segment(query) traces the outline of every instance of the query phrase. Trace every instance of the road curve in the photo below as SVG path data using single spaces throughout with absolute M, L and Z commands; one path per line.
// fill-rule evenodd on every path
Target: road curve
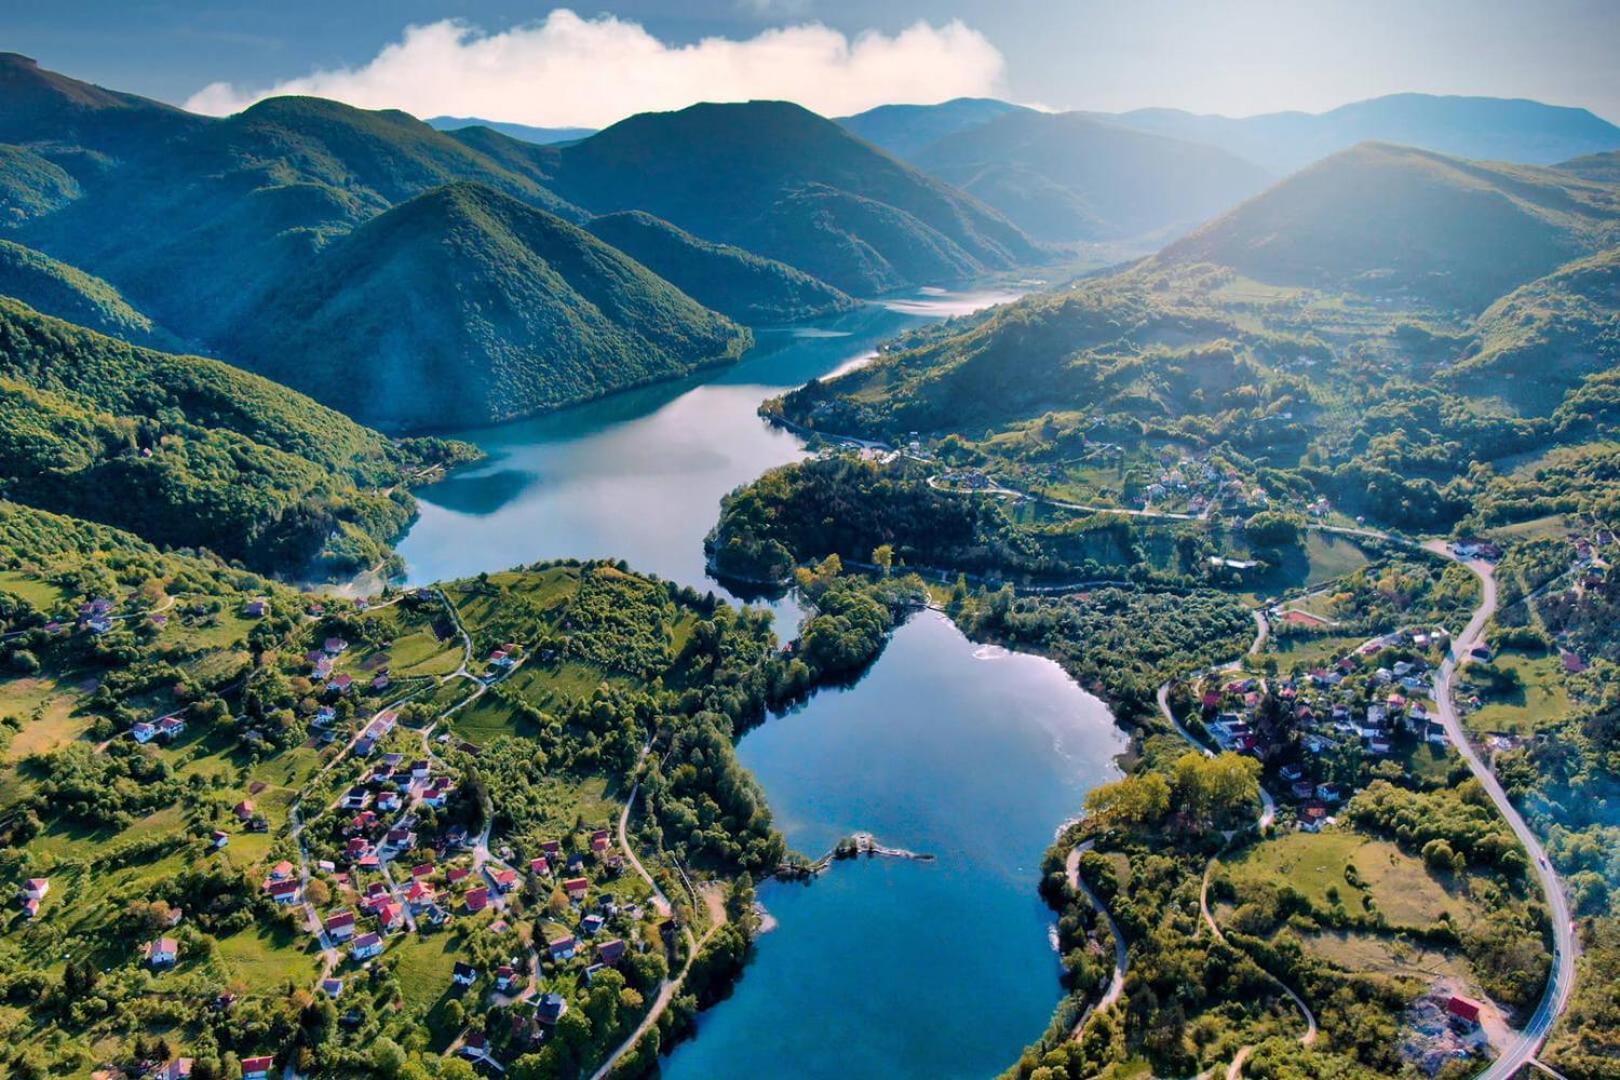
M 1575 982 L 1578 944 L 1565 894 L 1537 836 L 1514 807 L 1492 771 L 1473 748 L 1454 708 L 1453 683 L 1456 670 L 1469 662 L 1470 652 L 1497 609 L 1497 588 L 1491 564 L 1483 560 L 1460 560 L 1482 583 L 1482 600 L 1463 632 L 1454 639 L 1446 659 L 1435 674 L 1433 690 L 1441 720 L 1451 742 L 1526 850 L 1547 902 L 1554 935 L 1553 964 L 1542 1000 L 1526 1025 L 1493 1063 L 1478 1074 L 1476 1080 L 1508 1080 L 1531 1060 L 1566 1007 Z M 1450 554 L 1441 547 L 1439 554 Z
M 1088 840 L 1072 848 L 1066 859 L 1066 875 L 1071 889 L 1083 894 L 1094 909 L 1102 915 L 1108 923 L 1115 947 L 1115 966 L 1108 988 L 1100 999 L 1086 1009 L 1071 1031 L 1071 1038 L 1078 1039 L 1092 1016 L 1116 1003 L 1122 995 L 1125 977 L 1128 970 L 1128 949 L 1121 927 L 1106 906 L 1079 874 L 1079 859 L 1092 845 L 1093 841 Z

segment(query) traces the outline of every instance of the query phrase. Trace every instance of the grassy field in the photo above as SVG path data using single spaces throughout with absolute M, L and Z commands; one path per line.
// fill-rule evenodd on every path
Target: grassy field
M 24 571 L 0 571 L 0 591 L 8 592 L 25 600 L 37 610 L 44 612 L 52 611 L 67 595 L 61 588 Z
M 222 964 L 254 992 L 274 995 L 281 992 L 289 979 L 300 986 L 310 983 L 319 972 L 318 954 L 311 938 L 283 930 L 255 926 L 218 941 L 217 955 Z
M 1344 970 L 1431 980 L 1449 979 L 1464 984 L 1474 983 L 1471 972 L 1465 961 L 1446 953 L 1396 938 L 1343 932 L 1305 935 L 1300 939 L 1305 950 Z
M 1330 635 L 1320 636 L 1295 635 L 1272 637 L 1268 647 L 1277 656 L 1280 668 L 1284 670 L 1297 666 L 1308 669 L 1328 665 L 1355 649 L 1366 639 L 1361 635 Z
M 601 683 L 618 677 L 608 676 L 593 666 L 571 661 L 544 663 L 531 660 L 501 685 L 505 691 L 515 694 L 542 710 L 556 710 L 566 704 L 588 698 Z M 484 743 L 502 735 L 528 735 L 525 721 L 493 693 L 486 693 L 481 699 L 455 716 L 454 729 L 457 735 L 477 743 Z
M 1297 831 L 1255 844 L 1224 864 L 1226 873 L 1242 899 L 1245 889 L 1264 883 L 1285 882 L 1321 907 L 1333 906 L 1327 891 L 1334 888 L 1347 909 L 1362 910 L 1368 897 L 1392 924 L 1427 926 L 1449 912 L 1455 926 L 1465 927 L 1473 921 L 1472 905 L 1449 884 L 1432 875 L 1419 858 L 1402 852 L 1396 845 L 1345 829 L 1331 829 L 1315 834 Z M 1352 884 L 1347 869 L 1353 865 L 1358 884 Z
M 1494 666 L 1517 674 L 1521 685 L 1508 691 L 1486 692 L 1483 686 L 1472 682 L 1465 683 L 1465 689 L 1479 693 L 1484 704 L 1482 708 L 1464 716 L 1465 726 L 1475 734 L 1506 733 L 1520 735 L 1535 734 L 1544 724 L 1565 716 L 1573 705 L 1564 685 L 1560 659 L 1555 653 L 1533 654 L 1506 649 L 1494 659 Z

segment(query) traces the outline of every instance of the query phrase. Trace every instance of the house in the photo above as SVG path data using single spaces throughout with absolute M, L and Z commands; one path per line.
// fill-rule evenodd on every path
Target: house
M 596 853 L 606 852 L 610 845 L 609 833 L 606 829 L 593 832 L 591 839 L 591 850 Z
M 425 780 L 430 774 L 430 766 L 428 761 L 424 759 L 418 759 L 410 764 L 409 768 L 410 776 L 413 781 Z
M 241 1064 L 243 1080 L 266 1080 L 274 1066 L 274 1055 L 261 1055 L 242 1059 Z
M 372 797 L 368 789 L 360 786 L 349 788 L 342 801 L 342 807 L 346 810 L 363 810 L 370 804 Z
M 542 856 L 530 860 L 529 868 L 532 875 L 549 875 L 550 871 L 550 866 L 548 860 Z
M 383 942 L 381 936 L 375 932 L 369 932 L 354 939 L 351 949 L 351 956 L 357 960 L 362 960 L 377 956 L 383 951 Z
M 153 723 L 141 721 L 134 724 L 130 730 L 131 735 L 137 743 L 146 744 L 157 736 L 157 728 Z
M 144 948 L 144 955 L 147 963 L 154 970 L 171 967 L 178 961 L 178 942 L 174 938 L 163 937 L 148 943 Z
M 366 908 L 374 913 L 384 903 L 389 899 L 391 895 L 386 883 L 381 881 L 374 881 L 368 885 L 363 903 Z
M 351 676 L 347 674 L 340 674 L 330 679 L 330 687 L 340 694 L 345 694 L 352 688 L 353 680 Z
M 416 846 L 416 835 L 413 830 L 406 826 L 398 826 L 389 830 L 385 838 L 386 845 L 397 850 L 407 850 Z
M 496 986 L 499 991 L 506 992 L 512 988 L 517 978 L 515 970 L 510 964 L 503 964 L 496 969 Z
M 488 906 L 489 900 L 488 888 L 480 886 L 469 890 L 465 897 L 466 910 L 471 914 L 482 911 Z
M 492 870 L 486 867 L 486 874 L 490 879 L 498 893 L 503 894 L 510 892 L 518 883 L 518 876 L 515 871 L 509 868 L 505 868 L 498 870 Z
M 1326 822 L 1327 816 L 1326 808 L 1318 803 L 1312 803 L 1301 808 L 1299 816 L 1299 827 L 1303 830 L 1310 832 L 1318 832 Z
M 33 898 L 23 898 L 21 906 L 25 918 L 30 919 L 37 917 L 40 907 L 40 900 Z
M 1571 674 L 1578 674 L 1585 671 L 1588 665 L 1584 659 L 1572 651 L 1565 650 L 1560 653 L 1560 659 L 1564 672 Z
M 571 959 L 577 954 L 577 940 L 571 935 L 548 942 L 548 950 L 552 960 Z
M 488 1055 L 486 1037 L 483 1032 L 473 1031 L 467 1034 L 458 1052 L 463 1057 L 476 1060 L 486 1059 Z
M 292 863 L 287 860 L 281 860 L 271 868 L 270 873 L 271 880 L 285 880 L 290 878 L 294 868 Z
M 607 969 L 607 965 L 599 962 L 588 965 L 583 974 L 584 980 L 588 986 L 594 982 L 595 977 L 603 971 Z
M 470 874 L 470 868 L 463 866 L 456 866 L 448 869 L 446 873 L 446 879 L 448 883 L 453 885 L 467 878 Z
M 356 916 L 352 911 L 345 910 L 329 915 L 324 924 L 325 931 L 334 942 L 342 942 L 351 939 L 354 935 L 356 923 Z
M 343 988 L 343 983 L 341 979 L 330 977 L 322 980 L 320 988 L 328 997 L 335 999 L 341 996 Z
M 335 636 L 326 638 L 322 649 L 329 655 L 335 656 L 345 652 L 349 647 L 348 643 L 343 639 Z
M 599 960 L 604 964 L 615 965 L 623 959 L 626 949 L 625 942 L 621 939 L 615 938 L 601 943 L 596 947 Z
M 567 1011 L 567 1001 L 561 995 L 553 992 L 542 994 L 536 1004 L 536 1018 L 541 1024 L 555 1025 L 558 1021 Z
M 1290 793 L 1295 799 L 1306 800 L 1310 799 L 1313 794 L 1313 785 L 1307 780 L 1301 780 L 1292 784 L 1290 788 Z
M 407 891 L 406 898 L 408 903 L 417 908 L 423 907 L 435 901 L 436 895 L 433 886 L 424 881 L 419 880 L 413 882 Z
M 403 923 L 404 911 L 401 905 L 392 901 L 385 901 L 376 908 L 376 916 L 380 927 L 384 930 L 392 930 L 397 928 Z
M 449 795 L 454 789 L 452 784 L 446 777 L 440 777 L 433 780 L 422 794 L 422 801 L 427 805 L 437 808 L 442 808 L 446 803 Z
M 212 834 L 212 847 L 217 850 L 228 845 L 230 837 L 228 833 L 220 830 L 214 830 Z
M 550 840 L 541 843 L 541 851 L 549 858 L 555 860 L 561 857 L 562 850 L 560 841 Z
M 588 880 L 582 877 L 567 880 L 563 884 L 564 889 L 570 901 L 577 902 L 583 901 L 587 894 L 589 886 Z
M 335 722 L 337 715 L 336 709 L 329 706 L 321 706 L 315 713 L 312 723 L 317 727 L 326 727 Z
M 176 738 L 186 730 L 186 722 L 178 714 L 162 717 L 157 723 L 157 734 L 161 737 L 167 739 Z
M 1447 1000 L 1445 1008 L 1448 1015 L 1456 1025 L 1470 1030 L 1478 1026 L 1481 1008 L 1480 1004 L 1469 999 L 1454 995 Z
M 156 1080 L 188 1080 L 192 1073 L 193 1059 L 189 1058 L 178 1058 L 161 1066 L 153 1073 L 148 1074 Z
M 476 980 L 478 976 L 477 970 L 465 962 L 457 961 L 453 967 L 452 980 L 455 985 L 466 987 L 471 986 Z
M 346 855 L 351 859 L 357 859 L 369 852 L 371 845 L 364 837 L 354 836 L 348 841 L 345 850 Z
M 1299 781 L 1303 776 L 1303 770 L 1299 765 L 1290 764 L 1282 767 L 1279 771 L 1279 775 L 1283 780 L 1291 783 Z
M 41 900 L 49 893 L 50 885 L 48 878 L 32 878 L 25 881 L 23 892 L 26 899 Z
M 237 804 L 233 809 L 234 815 L 241 821 L 246 821 L 252 818 L 255 812 L 255 805 L 251 799 L 244 799 Z
M 258 597 L 247 602 L 244 608 L 244 614 L 250 618 L 262 618 L 267 613 L 268 607 L 268 602 L 264 599 Z
M 430 862 L 424 862 L 412 867 L 410 874 L 413 879 L 421 879 L 431 876 L 434 870 L 434 865 Z
M 272 900 L 280 906 L 289 906 L 299 901 L 300 887 L 298 881 L 288 880 L 267 882 L 266 891 Z
M 402 802 L 400 794 L 396 791 L 384 791 L 377 796 L 376 805 L 380 811 L 389 812 L 399 809 Z

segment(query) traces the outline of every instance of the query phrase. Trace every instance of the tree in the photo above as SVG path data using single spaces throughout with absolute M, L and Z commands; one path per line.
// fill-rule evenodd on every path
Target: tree
M 380 1075 L 386 1077 L 396 1077 L 403 1068 L 407 1060 L 405 1052 L 398 1043 L 387 1037 L 379 1037 L 372 1043 L 370 1055 L 373 1070 Z
M 874 549 L 871 556 L 873 563 L 879 567 L 886 576 L 891 572 L 894 558 L 894 550 L 892 545 L 885 543 Z
M 1085 805 L 1090 814 L 1127 829 L 1151 825 L 1161 820 L 1168 811 L 1171 793 L 1169 784 L 1161 774 L 1150 772 L 1143 772 L 1093 789 L 1087 796 Z

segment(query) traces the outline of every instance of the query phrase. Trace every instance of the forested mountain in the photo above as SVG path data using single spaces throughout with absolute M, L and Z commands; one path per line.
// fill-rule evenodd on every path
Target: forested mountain
M 64 168 L 38 153 L 18 146 L 0 145 L 0 227 L 12 226 L 61 208 L 83 193 L 80 185 Z
M 641 211 L 627 211 L 596 217 L 586 227 L 603 241 L 623 251 L 706 306 L 744 324 L 754 325 L 808 318 L 854 307 L 857 302 L 841 291 L 784 263 L 758 256 L 737 247 L 707 242 L 669 223 Z
M 42 313 L 138 344 L 169 348 L 176 344 L 171 336 L 153 323 L 151 319 L 131 306 L 117 290 L 106 282 L 34 250 L 0 238 L 0 295 L 18 299 Z
M 1399 143 L 1463 158 L 1548 165 L 1577 156 L 1620 148 L 1620 128 L 1583 109 L 1553 106 L 1530 100 L 1404 93 L 1360 101 L 1319 114 L 1284 112 L 1241 118 L 1194 114 L 1175 109 L 1146 109 L 1104 116 L 1115 124 L 1218 146 L 1279 173 L 1292 171 L 1328 155 L 1365 141 Z
M 399 485 L 406 471 L 460 454 L 457 446 L 434 443 L 393 443 L 292 391 L 217 361 L 147 350 L 40 314 L 13 300 L 0 298 L 0 488 L 8 499 L 128 529 L 157 544 L 207 548 L 267 571 L 347 573 L 379 561 L 415 512 L 413 500 Z
M 736 357 L 751 339 L 748 333 L 577 226 L 480 184 L 460 183 L 440 187 L 379 215 L 334 243 L 268 297 L 257 316 L 229 338 L 229 353 L 259 371 L 365 421 L 392 429 L 439 428 L 494 422 L 670 376 Z
M 474 127 L 488 128 L 515 139 L 541 145 L 577 140 L 594 134 L 599 129 L 578 127 L 545 128 L 516 123 L 490 120 L 474 117 L 435 116 L 424 121 L 437 130 L 451 132 Z
M 757 101 L 741 104 L 702 104 L 675 112 L 636 115 L 572 146 L 533 148 L 536 178 L 566 198 L 597 213 L 642 209 L 708 240 L 734 244 L 787 263 L 854 294 L 870 294 L 914 284 L 947 282 L 1037 259 L 1042 253 L 1018 228 L 984 205 L 878 150 L 828 120 L 790 103 Z
M 0 103 L 0 143 L 22 144 L 39 141 L 51 146 L 48 156 L 83 157 L 86 153 L 115 156 L 152 150 L 171 138 L 209 125 L 209 120 L 156 101 L 99 87 L 39 67 L 32 58 L 10 52 L 0 54 Z
M 555 196 L 455 140 L 398 111 L 370 112 L 315 98 L 278 98 L 264 101 L 240 114 L 204 126 L 157 154 L 129 163 L 74 204 L 29 226 L 22 233 L 36 247 L 112 281 L 131 299 L 176 332 L 217 347 L 239 323 L 258 319 L 257 306 L 270 289 L 294 276 L 326 242 L 401 201 L 456 179 L 474 179 L 538 206 L 567 209 Z
M 1055 242 L 1137 237 L 1201 223 L 1262 189 L 1272 177 L 1263 168 L 1209 145 L 1131 130 L 1077 113 L 1052 114 L 1018 110 L 947 136 L 915 151 L 910 159 L 921 168 L 995 207 L 1031 236 Z
M 1559 402 L 1567 391 L 1585 377 L 1614 370 L 1620 363 L 1620 248 L 1614 248 L 1565 264 L 1552 273 L 1522 286 L 1491 304 L 1477 319 L 1474 345 L 1449 374 L 1456 384 L 1480 393 L 1489 393 L 1505 379 L 1514 380 L 1515 396 L 1531 396 L 1546 411 Z
M 978 126 L 1008 114 L 1032 112 L 1024 106 L 989 98 L 959 98 L 932 105 L 898 104 L 879 106 L 855 115 L 839 118 L 836 122 L 865 140 L 899 157 L 909 160 L 917 153 L 940 139 Z
M 1298 173 L 1163 251 L 1161 262 L 1213 262 L 1270 283 L 1349 289 L 1386 296 L 1402 295 L 1474 312 L 1504 293 L 1620 236 L 1620 191 L 1555 170 L 1464 161 L 1410 148 L 1369 143 L 1344 151 Z

